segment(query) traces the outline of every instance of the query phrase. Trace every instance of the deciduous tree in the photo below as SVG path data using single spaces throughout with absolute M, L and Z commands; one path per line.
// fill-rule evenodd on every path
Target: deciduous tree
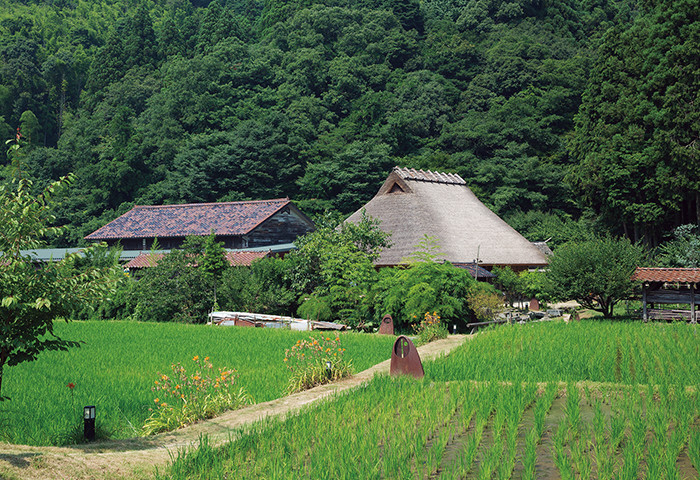
M 548 280 L 551 284 L 551 290 L 556 298 L 564 300 L 575 300 L 585 307 L 602 312 L 605 317 L 612 317 L 615 304 L 629 296 L 633 291 L 635 284 L 631 277 L 636 267 L 641 265 L 644 257 L 643 249 L 626 239 L 603 238 L 579 243 L 572 242 L 558 248 L 550 260 L 550 269 L 548 273 Z
M 77 269 L 75 264 L 78 254 L 68 255 L 64 260 L 37 265 L 27 251 L 43 246 L 45 236 L 59 233 L 62 228 L 51 226 L 54 219 L 51 209 L 55 194 L 71 182 L 70 176 L 48 185 L 38 197 L 31 194 L 32 183 L 23 178 L 8 186 L 0 186 L 0 387 L 2 387 L 3 368 L 34 360 L 43 350 L 64 350 L 78 346 L 79 342 L 61 339 L 54 333 L 54 321 L 61 318 L 68 320 L 71 313 L 81 304 L 90 304 L 95 298 L 109 293 L 116 279 L 114 269 L 110 267 Z

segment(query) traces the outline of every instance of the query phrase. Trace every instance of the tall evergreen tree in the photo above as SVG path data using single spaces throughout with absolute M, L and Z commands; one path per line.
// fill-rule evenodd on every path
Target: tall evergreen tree
M 620 27 L 610 30 L 605 38 L 591 81 L 583 97 L 583 102 L 576 120 L 576 131 L 570 146 L 577 163 L 568 177 L 582 201 L 613 227 L 621 225 L 624 232 L 634 240 L 644 237 L 650 243 L 657 244 L 660 231 L 689 221 L 700 222 L 700 181 L 697 176 L 700 165 L 700 23 L 700 4 L 693 0 L 661 0 L 648 3 L 647 9 L 627 31 Z

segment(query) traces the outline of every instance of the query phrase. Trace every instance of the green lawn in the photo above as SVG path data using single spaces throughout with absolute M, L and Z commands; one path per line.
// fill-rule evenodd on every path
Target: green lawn
M 0 403 L 0 440 L 20 444 L 43 445 L 69 443 L 82 435 L 82 406 L 97 405 L 98 434 L 115 438 L 123 438 L 137 435 L 153 403 L 154 395 L 151 389 L 158 372 L 169 373 L 171 363 L 181 362 L 186 368 L 195 355 L 210 357 L 214 367 L 231 367 L 237 369 L 240 383 L 257 403 L 281 397 L 290 375 L 283 362 L 285 349 L 290 347 L 299 339 L 308 337 L 310 333 L 276 329 L 263 329 L 174 324 L 105 321 L 101 322 L 61 322 L 56 324 L 56 331 L 63 338 L 85 342 L 81 347 L 64 352 L 44 352 L 37 361 L 4 369 L 3 394 L 12 400 Z M 340 333 L 347 360 L 352 362 L 357 372 L 389 358 L 394 337 L 351 333 Z M 76 387 L 71 391 L 67 386 L 70 382 Z

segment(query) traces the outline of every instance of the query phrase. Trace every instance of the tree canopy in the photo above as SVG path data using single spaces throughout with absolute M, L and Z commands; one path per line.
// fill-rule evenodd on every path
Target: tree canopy
M 608 82 L 601 58 L 621 58 L 653 51 L 660 63 L 647 90 L 658 113 L 654 124 L 660 141 L 679 154 L 652 178 L 679 181 L 692 171 L 693 149 L 694 102 L 684 101 L 694 91 L 690 60 L 695 49 L 692 1 L 668 0 L 637 15 L 636 0 L 554 1 L 369 0 L 269 1 L 246 0 L 121 2 L 51 2 L 0 0 L 0 135 L 11 136 L 19 127 L 27 142 L 26 175 L 39 188 L 69 172 L 76 172 L 75 185 L 56 213 L 58 221 L 72 227 L 53 243 L 71 245 L 133 205 L 290 197 L 309 213 L 355 211 L 374 194 L 393 165 L 458 172 L 486 205 L 505 217 L 532 210 L 575 221 L 585 207 L 610 220 L 625 192 L 612 193 L 605 210 L 589 199 L 604 198 L 582 184 L 586 162 L 594 164 L 597 155 L 592 127 L 598 117 L 592 112 L 598 90 L 588 82 Z M 656 219 L 655 205 L 668 206 L 681 193 L 653 195 L 651 179 L 644 204 L 630 206 L 623 217 Z M 689 210 L 696 187 L 689 180 L 672 192 L 683 192 Z M 567 145 L 583 97 L 585 101 L 571 150 Z M 629 58 L 628 76 L 646 73 Z M 579 170 L 569 176 L 577 196 L 564 180 L 572 164 Z M 658 24 L 658 31 L 649 37 L 645 31 Z M 672 73 L 663 74 L 663 65 L 673 65 Z M 661 149 L 653 155 L 671 158 Z

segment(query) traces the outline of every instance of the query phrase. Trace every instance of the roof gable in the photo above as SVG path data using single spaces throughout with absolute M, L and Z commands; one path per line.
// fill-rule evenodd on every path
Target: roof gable
M 84 238 L 92 240 L 120 239 L 125 238 L 184 237 L 192 235 L 207 235 L 212 232 L 219 236 L 245 235 L 290 203 L 288 198 L 271 200 L 155 206 L 138 206 Z

